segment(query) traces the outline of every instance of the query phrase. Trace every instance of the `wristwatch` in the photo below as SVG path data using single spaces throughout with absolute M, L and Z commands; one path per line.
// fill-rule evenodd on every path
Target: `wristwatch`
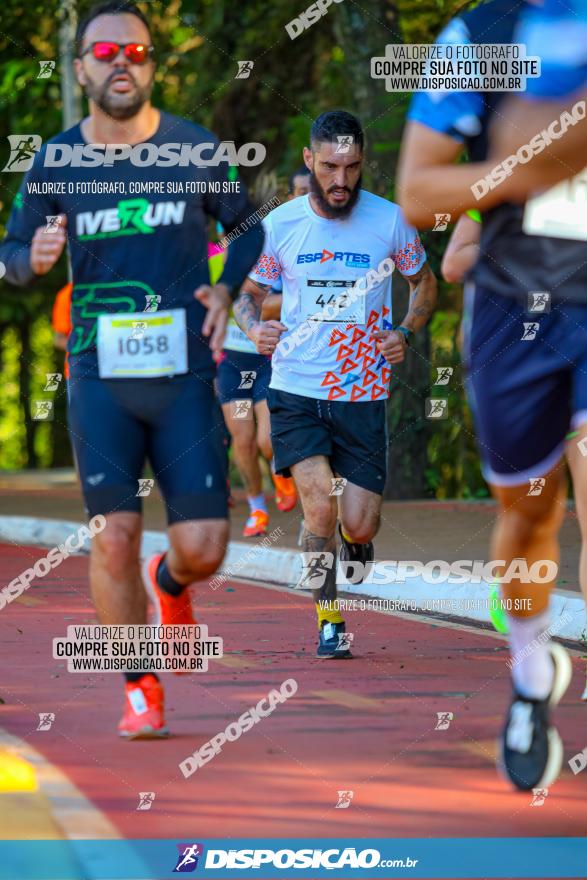
M 405 338 L 407 344 L 410 345 L 410 340 L 413 335 L 413 331 L 406 327 L 402 325 L 398 325 L 393 329 L 403 334 Z

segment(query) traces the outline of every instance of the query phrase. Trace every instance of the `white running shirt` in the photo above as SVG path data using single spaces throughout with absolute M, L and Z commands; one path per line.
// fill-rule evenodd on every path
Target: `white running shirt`
M 392 328 L 392 275 L 374 283 L 365 295 L 352 297 L 352 302 L 333 319 L 327 306 L 361 279 L 390 257 L 402 275 L 409 276 L 417 272 L 425 262 L 426 256 L 416 230 L 407 224 L 397 204 L 362 190 L 357 203 L 348 218 L 339 220 L 320 218 L 312 208 L 307 195 L 277 206 L 263 221 L 266 236 L 263 251 L 250 276 L 253 281 L 271 285 L 280 277 L 283 285 L 282 323 L 289 329 L 282 336 L 272 358 L 271 388 L 319 399 L 365 402 L 389 397 L 391 368 L 376 349 L 373 332 Z

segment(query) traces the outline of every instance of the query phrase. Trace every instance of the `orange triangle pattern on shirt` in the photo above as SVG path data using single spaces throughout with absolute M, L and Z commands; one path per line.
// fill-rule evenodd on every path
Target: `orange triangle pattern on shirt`
M 334 345 L 343 340 L 347 338 L 346 334 L 339 329 L 338 328 L 334 328 L 331 334 L 329 345 L 330 346 Z
M 361 342 L 358 347 L 357 352 L 357 357 L 360 357 L 372 351 L 372 346 L 365 342 Z
M 333 400 L 346 395 L 346 392 L 342 388 L 338 387 L 334 387 L 330 389 L 328 397 L 329 400 Z
M 369 318 L 367 322 L 367 327 L 369 327 L 378 319 L 379 315 L 379 314 L 376 310 L 372 310 L 370 314 Z
M 348 357 L 348 356 L 353 354 L 352 348 L 347 345 L 341 344 L 336 359 L 338 361 L 344 357 Z
M 386 389 L 381 386 L 377 384 L 374 384 L 371 390 L 371 400 L 377 399 L 382 396 L 386 394 Z
M 351 344 L 355 343 L 366 335 L 365 331 L 362 330 L 358 327 L 356 327 L 353 333 L 353 335 L 351 339 Z
M 375 363 L 375 358 L 374 358 L 370 356 L 366 356 L 363 360 L 362 370 L 365 371 L 373 364 Z
M 346 373 L 353 369 L 358 367 L 358 362 L 352 361 L 348 357 L 343 364 L 341 368 L 341 374 Z
M 378 375 L 374 372 L 369 369 L 367 369 L 363 378 L 363 386 L 367 385 L 374 381 L 378 379 Z
M 336 384 L 340 381 L 338 376 L 334 372 L 328 371 L 320 385 L 325 386 Z
M 382 313 L 382 317 L 385 318 L 387 314 L 390 314 L 390 309 L 384 306 L 383 305 Z
M 350 401 L 354 401 L 367 394 L 368 392 L 356 385 L 353 385 Z
M 385 384 L 389 381 L 392 373 L 391 369 L 387 368 L 388 367 L 383 367 L 381 373 L 381 381 L 384 385 Z

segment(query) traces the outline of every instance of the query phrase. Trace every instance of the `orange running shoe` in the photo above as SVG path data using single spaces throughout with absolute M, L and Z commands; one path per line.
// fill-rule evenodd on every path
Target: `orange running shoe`
M 146 560 L 143 566 L 143 581 L 148 595 L 156 610 L 156 617 L 152 624 L 157 626 L 170 624 L 189 625 L 198 623 L 193 616 L 189 587 L 185 588 L 179 596 L 172 596 L 160 588 L 156 579 L 157 570 L 161 561 L 165 554 L 159 553 Z
M 246 522 L 243 532 L 243 537 L 252 537 L 261 536 L 266 534 L 267 527 L 269 520 L 269 515 L 265 511 L 259 510 L 255 510 L 250 515 Z
M 275 486 L 275 500 L 277 508 L 284 512 L 288 512 L 295 507 L 297 500 L 297 494 L 293 478 L 288 478 L 274 474 L 272 474 L 273 481 Z
M 128 739 L 139 739 L 162 738 L 170 735 L 164 719 L 164 699 L 163 688 L 154 675 L 147 673 L 135 682 L 127 682 L 125 686 L 126 696 L 124 714 L 118 725 L 119 736 Z

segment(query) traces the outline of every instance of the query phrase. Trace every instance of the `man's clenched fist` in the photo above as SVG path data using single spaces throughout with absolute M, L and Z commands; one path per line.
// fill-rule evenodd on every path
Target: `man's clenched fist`
M 65 229 L 67 221 L 66 215 L 62 214 L 59 217 L 58 229 L 46 232 L 46 226 L 41 226 L 36 229 L 32 241 L 30 255 L 30 262 L 33 272 L 38 275 L 43 275 L 49 272 L 62 254 L 67 238 Z

